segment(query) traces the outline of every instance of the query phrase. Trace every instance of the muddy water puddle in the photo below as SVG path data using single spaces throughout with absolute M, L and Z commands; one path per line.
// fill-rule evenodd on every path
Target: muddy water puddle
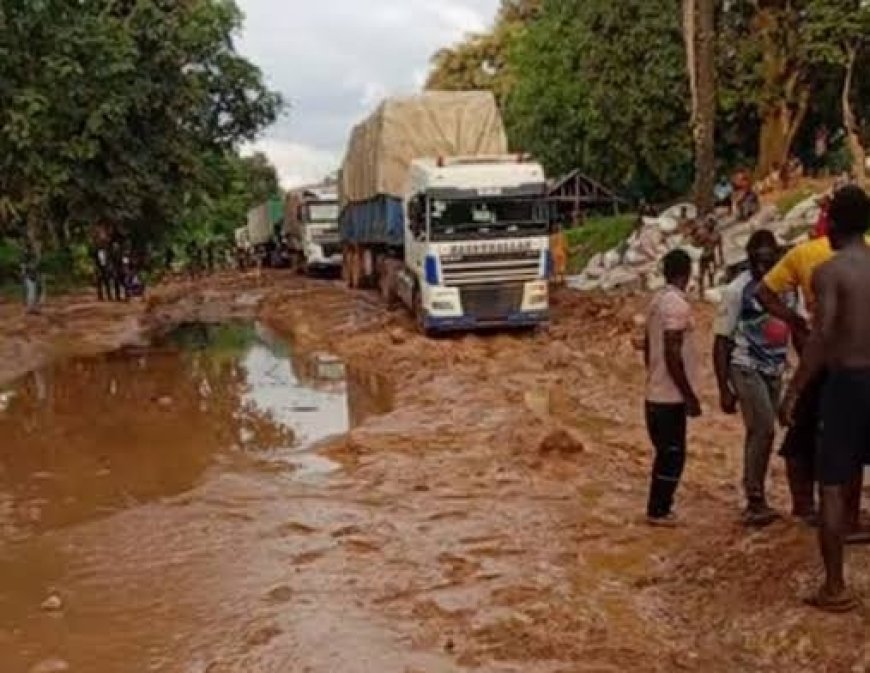
M 293 555 L 311 552 L 295 542 L 305 527 L 291 523 L 303 508 L 309 522 L 330 517 L 326 503 L 342 475 L 340 466 L 317 453 L 317 444 L 390 407 L 389 389 L 383 382 L 359 378 L 325 352 L 295 356 L 287 345 L 257 323 L 225 325 L 186 325 L 147 348 L 70 361 L 30 375 L 0 391 L 0 672 L 5 673 L 57 670 L 105 672 L 237 670 L 266 671 L 294 670 L 267 647 L 282 634 L 275 621 L 291 591 L 285 586 Z M 236 662 L 227 669 L 214 667 L 221 662 Z

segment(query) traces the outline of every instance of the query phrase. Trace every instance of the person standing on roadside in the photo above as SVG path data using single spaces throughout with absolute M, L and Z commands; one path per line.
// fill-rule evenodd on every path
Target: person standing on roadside
M 124 284 L 123 280 L 124 270 L 124 253 L 122 244 L 120 238 L 115 238 L 112 242 L 109 249 L 109 267 L 110 289 L 110 300 L 118 302 L 122 300 L 122 292 Z
M 765 486 L 776 429 L 776 421 L 788 351 L 789 329 L 785 322 L 770 315 L 757 299 L 756 291 L 763 278 L 778 261 L 779 248 L 774 234 L 766 229 L 753 232 L 747 246 L 749 269 L 738 276 L 725 290 L 715 325 L 714 364 L 722 411 L 727 414 L 735 414 L 739 403 L 746 431 L 744 448 L 743 483 L 747 505 L 742 519 L 747 526 L 763 526 L 773 522 L 778 514 L 767 503 Z M 796 310 L 798 302 L 796 292 L 788 292 L 779 298 L 791 310 Z
M 816 594 L 806 601 L 811 605 L 827 612 L 847 612 L 859 607 L 859 601 L 846 585 L 844 574 L 844 546 L 847 534 L 854 525 L 850 488 L 862 475 L 865 465 L 870 464 L 870 293 L 870 247 L 864 237 L 870 223 L 870 199 L 859 186 L 849 186 L 838 191 L 832 200 L 830 242 L 837 255 L 817 268 L 812 283 L 816 301 L 812 331 L 797 372 L 785 396 L 782 407 L 783 422 L 789 425 L 795 418 L 798 401 L 805 389 L 825 371 L 826 375 L 821 395 L 817 455 L 817 473 L 821 488 L 821 519 L 819 542 L 825 569 L 825 581 Z
M 213 274 L 215 270 L 215 245 L 214 241 L 209 241 L 206 245 L 205 253 L 206 255 L 206 266 L 208 274 Z
M 42 293 L 41 278 L 37 256 L 29 246 L 24 251 L 21 263 L 21 272 L 24 291 L 24 298 L 26 311 L 31 314 L 35 314 L 39 312 L 39 305 Z
M 821 237 L 799 245 L 786 254 L 764 278 L 757 291 L 759 301 L 771 315 L 786 322 L 789 326 L 796 351 L 800 357 L 810 334 L 809 323 L 801 312 L 783 303 L 781 297 L 791 291 L 799 291 L 810 315 L 814 314 L 816 307 L 816 296 L 813 286 L 813 277 L 816 270 L 835 255 L 828 237 Z M 825 375 L 824 370 L 817 372 L 815 379 L 803 385 L 795 406 L 792 422 L 788 428 L 780 452 L 786 463 L 788 481 L 792 499 L 792 515 L 814 526 L 818 517 L 816 508 L 815 475 L 816 441 L 819 420 L 818 413 Z M 854 534 L 859 532 L 860 500 L 863 475 L 858 475 L 847 489 L 848 508 L 850 513 L 850 528 Z
M 654 296 L 648 311 L 644 350 L 647 378 L 645 411 L 647 427 L 655 452 L 647 512 L 649 525 L 672 527 L 678 524 L 673 508 L 674 499 L 684 468 L 686 456 L 687 419 L 701 417 L 701 407 L 696 391 L 698 357 L 694 337 L 694 324 L 691 308 L 685 292 L 690 280 L 692 269 L 691 259 L 685 251 L 673 250 L 665 256 L 662 263 L 666 286 Z
M 94 268 L 94 276 L 97 289 L 98 301 L 111 301 L 111 278 L 109 252 L 106 246 L 101 243 L 97 243 L 92 249 L 91 254 L 92 261 Z

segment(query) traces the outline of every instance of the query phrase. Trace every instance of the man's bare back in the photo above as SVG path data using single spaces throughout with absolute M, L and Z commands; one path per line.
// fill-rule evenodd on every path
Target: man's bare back
M 844 250 L 817 270 L 814 284 L 823 310 L 828 314 L 820 319 L 828 324 L 829 334 L 827 359 L 828 367 L 836 369 L 870 369 L 870 247 L 863 245 Z

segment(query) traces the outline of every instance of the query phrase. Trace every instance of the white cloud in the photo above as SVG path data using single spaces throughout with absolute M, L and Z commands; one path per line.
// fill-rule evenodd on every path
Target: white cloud
M 341 160 L 340 156 L 332 152 L 300 143 L 276 139 L 264 138 L 244 148 L 243 154 L 258 152 L 266 154 L 277 168 L 281 184 L 284 189 L 289 189 L 303 185 L 318 182 L 334 170 Z
M 318 179 L 338 166 L 351 128 L 387 95 L 418 91 L 426 77 L 430 57 L 438 48 L 454 43 L 468 33 L 484 30 L 496 12 L 499 0 L 238 0 L 247 20 L 238 48 L 262 68 L 271 87 L 280 91 L 291 102 L 291 112 L 269 129 L 255 146 L 266 153 L 277 166 L 286 186 Z

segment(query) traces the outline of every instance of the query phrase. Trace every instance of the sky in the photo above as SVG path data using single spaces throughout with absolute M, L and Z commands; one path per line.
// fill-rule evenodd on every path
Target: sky
M 469 33 L 485 30 L 494 18 L 500 0 L 236 0 L 245 14 L 245 27 L 237 43 L 238 50 L 263 70 L 267 84 L 290 101 L 290 109 L 247 151 L 256 150 L 266 153 L 278 170 L 284 188 L 319 180 L 340 165 L 349 133 L 385 96 L 415 92 L 421 88 L 429 69 L 429 59 L 437 49 L 455 43 Z

